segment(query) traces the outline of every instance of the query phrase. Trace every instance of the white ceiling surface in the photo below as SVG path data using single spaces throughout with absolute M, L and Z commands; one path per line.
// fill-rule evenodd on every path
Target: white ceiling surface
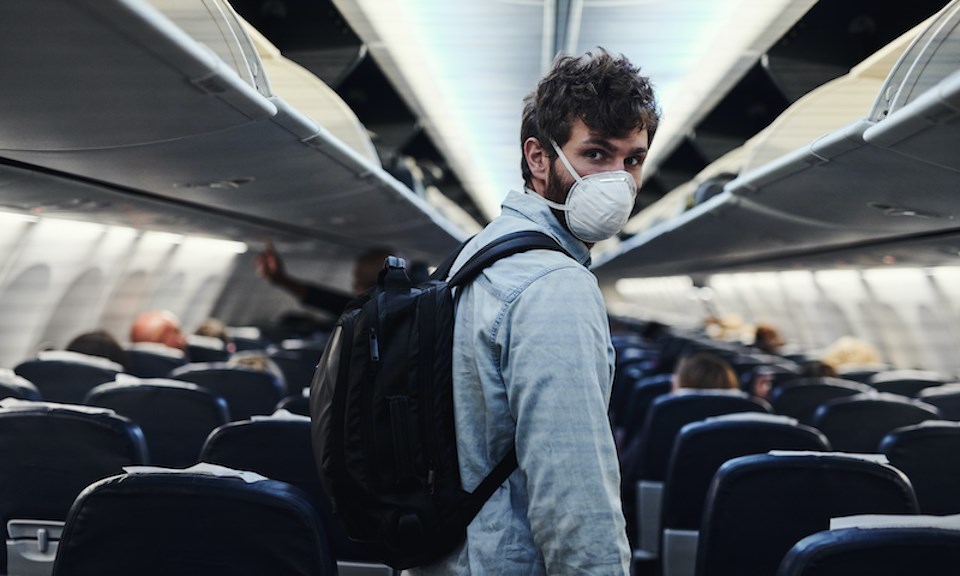
M 208 10 L 207 32 L 240 40 L 230 63 L 225 63 L 210 49 L 198 43 L 149 5 L 135 0 L 33 0 L 3 4 L 0 8 L 0 50 L 5 84 L 17 89 L 0 91 L 0 156 L 35 166 L 119 187 L 127 207 L 145 202 L 140 214 L 110 214 L 111 204 L 100 205 L 97 216 L 140 226 L 140 220 L 149 221 L 158 201 L 173 211 L 210 213 L 211 235 L 265 230 L 351 253 L 375 244 L 390 244 L 416 257 L 436 258 L 451 250 L 463 233 L 380 168 L 279 97 L 273 96 L 260 77 L 252 88 L 242 77 L 248 71 L 256 75 L 260 63 L 244 34 L 216 19 L 220 1 L 204 0 L 189 26 L 193 33 L 202 34 L 203 11 Z M 29 209 L 31 200 L 41 209 L 45 197 L 29 188 L 6 186 L 1 199 Z M 86 186 L 88 195 L 77 200 L 99 200 L 96 186 Z M 223 219 L 236 225 L 222 228 L 212 226 Z M 103 192 L 103 198 L 116 198 L 117 190 Z M 269 234 L 234 239 L 261 240 Z
M 472 2 L 333 0 L 406 101 L 422 119 L 424 126 L 480 207 L 490 218 L 499 213 L 499 204 L 509 190 L 520 187 L 519 125 L 522 98 L 532 90 L 552 59 L 555 0 L 491 0 Z M 648 175 L 759 58 L 817 0 L 572 0 L 568 48 L 579 54 L 600 45 L 614 53 L 624 53 L 653 80 L 665 115 L 647 163 Z

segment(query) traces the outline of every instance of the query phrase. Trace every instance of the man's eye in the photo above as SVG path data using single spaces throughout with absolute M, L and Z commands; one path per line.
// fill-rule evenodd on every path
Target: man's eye
M 591 160 L 599 160 L 603 159 L 603 152 L 598 150 L 593 150 L 586 152 L 586 156 Z
M 642 158 L 636 156 L 625 159 L 624 164 L 627 167 L 636 167 L 642 165 Z

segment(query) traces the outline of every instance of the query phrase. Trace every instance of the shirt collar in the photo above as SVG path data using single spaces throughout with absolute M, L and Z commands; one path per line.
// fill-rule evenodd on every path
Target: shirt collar
M 559 242 L 562 247 L 581 264 L 589 268 L 591 261 L 591 255 L 589 250 L 583 242 L 576 238 L 563 227 L 551 211 L 550 207 L 539 199 L 534 191 L 527 189 L 527 192 L 510 191 L 501 206 L 504 214 L 512 212 L 535 223 L 552 237 Z

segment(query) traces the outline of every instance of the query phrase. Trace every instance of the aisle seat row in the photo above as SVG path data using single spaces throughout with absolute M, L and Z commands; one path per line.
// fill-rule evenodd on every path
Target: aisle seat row
M 665 576 L 719 576 L 754 573 L 799 575 L 820 574 L 821 560 L 840 548 L 867 549 L 868 545 L 847 533 L 835 539 L 831 532 L 809 536 L 830 528 L 830 518 L 859 514 L 960 514 L 960 494 L 955 489 L 960 477 L 960 423 L 941 420 L 958 413 L 949 409 L 960 404 L 960 385 L 941 375 L 918 371 L 889 371 L 876 366 L 849 373 L 859 380 L 840 378 L 806 378 L 784 358 L 746 354 L 738 346 L 678 345 L 675 338 L 658 349 L 645 342 L 641 354 L 652 369 L 626 363 L 631 370 L 618 380 L 610 413 L 623 469 L 625 514 L 635 548 L 635 574 L 659 573 Z M 669 374 L 676 359 L 695 350 L 713 350 L 732 362 L 745 388 L 757 373 L 774 374 L 770 404 L 741 392 L 671 391 Z M 934 544 L 917 537 L 908 555 L 925 546 L 948 551 L 942 542 L 956 542 L 960 532 L 918 528 L 914 532 L 931 535 Z M 789 563 L 781 561 L 796 544 Z M 816 558 L 812 573 L 809 559 Z
M 256 530 L 237 519 L 236 503 L 209 504 L 206 500 L 226 497 L 233 489 L 228 486 L 214 490 L 217 481 L 170 482 L 162 479 L 142 489 L 134 482 L 116 476 L 128 468 L 146 465 L 149 452 L 139 425 L 104 408 L 7 400 L 0 403 L 0 447 L 8 456 L 0 467 L 0 518 L 6 527 L 6 574 L 48 576 L 56 559 L 67 545 L 69 559 L 57 566 L 57 574 L 97 573 L 120 566 L 137 566 L 137 573 L 180 573 L 196 573 L 205 564 L 249 562 L 272 574 L 313 574 L 319 565 L 311 559 L 306 539 L 296 545 L 280 542 L 280 532 L 267 538 L 275 564 L 265 564 L 267 556 L 257 561 L 245 551 L 254 533 L 267 530 L 267 524 Z M 319 524 L 327 561 L 340 561 L 340 575 L 390 575 L 393 571 L 372 561 L 368 553 L 348 540 L 333 517 L 313 461 L 309 419 L 286 414 L 221 425 L 210 434 L 195 460 L 258 473 L 270 479 L 266 492 L 290 494 L 309 505 L 309 517 L 298 504 L 301 525 Z M 183 567 L 147 554 L 154 561 L 140 569 L 135 551 L 145 545 L 170 552 L 184 545 Z M 234 523 L 253 534 L 234 541 L 219 536 L 235 531 Z M 265 497 L 239 494 L 239 500 L 250 503 L 245 514 L 259 517 L 252 503 Z M 104 493 L 117 497 L 111 506 L 97 504 Z M 148 517 L 162 523 L 162 527 L 141 527 Z M 191 494 L 209 483 L 210 494 Z M 110 476 L 95 489 L 83 489 Z M 129 544 L 116 544 L 132 533 Z M 215 548 L 200 537 L 206 532 Z M 268 524 L 278 514 L 262 516 Z M 230 547 L 230 551 L 217 551 L 216 546 Z M 103 514 L 95 522 L 92 515 Z

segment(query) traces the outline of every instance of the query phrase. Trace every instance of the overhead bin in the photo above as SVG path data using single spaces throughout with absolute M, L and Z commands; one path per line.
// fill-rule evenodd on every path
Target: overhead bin
M 289 236 L 353 252 L 375 245 L 391 245 L 413 257 L 435 261 L 454 247 L 465 234 L 369 159 L 341 142 L 328 130 L 271 92 L 256 52 L 242 28 L 233 18 L 221 19 L 220 2 L 206 1 L 210 10 L 194 10 L 194 17 L 208 16 L 206 24 L 190 20 L 189 29 L 206 29 L 204 37 L 221 47 L 214 51 L 200 44 L 151 5 L 131 0 L 36 0 L 4 6 L 0 50 L 19 56 L 6 61 L 4 81 L 18 90 L 0 91 L 0 162 L 60 179 L 78 178 L 85 184 L 85 196 L 98 201 L 97 187 L 103 188 L 103 217 L 140 227 L 158 201 L 175 210 L 216 214 L 211 223 L 235 220 L 239 226 L 211 227 L 207 233 L 237 240 L 261 240 L 272 235 Z M 43 194 L 8 186 L 4 196 L 27 208 L 43 203 Z M 130 205 L 143 201 L 140 217 L 109 213 L 119 192 Z M 241 238 L 235 234 L 250 222 L 273 233 Z M 157 2 L 179 10 L 187 3 Z M 232 53 L 229 65 L 216 53 Z
M 616 250 L 597 256 L 595 270 L 605 281 L 621 277 L 684 274 L 737 269 L 779 269 L 829 261 L 829 254 L 941 234 L 947 235 L 960 230 L 960 198 L 956 196 L 958 177 L 956 169 L 945 161 L 931 162 L 930 158 L 955 157 L 960 140 L 954 113 L 960 110 L 960 58 L 953 57 L 954 74 L 942 77 L 932 88 L 876 119 L 869 102 L 881 86 L 877 71 L 885 66 L 891 79 L 920 43 L 930 44 L 928 30 L 944 30 L 944 19 L 956 19 L 956 1 L 918 30 L 911 31 L 893 43 L 904 54 L 892 73 L 894 45 L 886 48 L 844 77 L 826 85 L 798 101 L 771 126 L 746 144 L 746 160 L 738 178 L 725 185 L 723 195 L 623 242 Z M 925 146 L 939 146 L 938 156 L 921 147 L 917 137 L 897 140 L 897 148 L 878 145 L 878 136 L 921 124 L 930 140 Z M 827 129 L 828 134 L 801 144 L 798 137 L 813 138 L 807 123 Z M 839 89 L 841 106 L 830 94 Z M 917 37 L 909 50 L 906 46 L 911 37 Z M 940 42 L 942 51 L 951 42 Z M 934 67 L 944 73 L 947 65 Z M 934 121 L 946 116 L 947 122 Z
M 960 156 L 957 152 L 960 128 L 960 30 L 960 3 L 954 2 L 942 11 L 933 25 L 929 26 L 899 61 L 884 85 L 871 114 L 871 118 L 878 120 L 877 125 L 866 132 L 863 137 L 869 143 L 925 162 L 960 171 Z

